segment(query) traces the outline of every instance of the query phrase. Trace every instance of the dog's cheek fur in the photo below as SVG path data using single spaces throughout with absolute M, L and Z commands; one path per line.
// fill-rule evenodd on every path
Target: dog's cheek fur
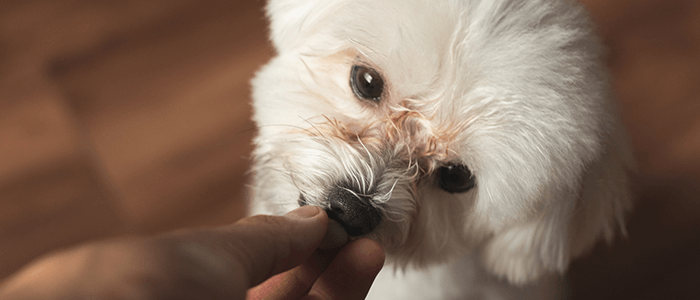
M 469 233 L 465 232 L 464 224 L 468 222 L 468 214 L 464 213 L 473 210 L 475 192 L 469 192 L 462 194 L 451 194 L 441 190 L 431 182 L 419 186 L 420 192 L 417 209 L 413 212 L 415 216 L 411 224 L 411 229 L 404 244 L 393 252 L 388 261 L 400 266 L 426 267 L 435 264 L 440 264 L 475 250 L 476 246 L 488 236 L 487 231 L 480 228 L 472 227 Z

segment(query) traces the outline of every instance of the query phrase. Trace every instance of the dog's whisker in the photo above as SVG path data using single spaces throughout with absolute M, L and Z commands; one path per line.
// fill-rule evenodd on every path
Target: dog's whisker
M 302 121 L 306 123 L 317 132 L 320 136 L 325 137 L 322 131 L 317 128 L 315 124 L 310 121 L 311 118 L 303 118 L 300 116 L 299 116 L 302 120 Z M 305 129 L 306 132 L 311 133 L 312 133 L 309 129 Z M 324 115 L 320 115 L 319 117 L 328 118 Z
M 370 177 L 369 181 L 370 185 L 369 189 L 372 189 L 375 181 L 374 174 L 375 173 L 370 170 L 372 170 L 371 165 L 376 165 L 374 157 L 372 154 L 365 145 L 358 134 L 357 139 L 362 147 L 365 151 L 367 158 L 369 161 L 368 163 L 363 160 L 363 165 L 364 163 L 365 170 L 369 171 Z

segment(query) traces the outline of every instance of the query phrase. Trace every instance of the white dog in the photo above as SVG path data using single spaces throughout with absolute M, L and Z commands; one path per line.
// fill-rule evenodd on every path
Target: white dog
M 609 241 L 623 226 L 624 213 L 631 207 L 626 174 L 632 163 L 625 135 L 614 112 L 599 40 L 594 35 L 584 8 L 571 0 L 272 0 L 266 8 L 271 22 L 271 39 L 278 53 L 253 79 L 254 115 L 259 131 L 256 141 L 252 213 L 280 214 L 305 204 L 321 206 L 352 236 L 364 236 L 377 240 L 386 250 L 388 263 L 372 287 L 369 299 L 542 299 L 561 296 L 560 275 L 566 271 L 569 261 L 591 247 L 601 235 Z

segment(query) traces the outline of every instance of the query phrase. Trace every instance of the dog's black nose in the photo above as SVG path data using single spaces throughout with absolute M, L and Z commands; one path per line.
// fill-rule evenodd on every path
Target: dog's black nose
M 369 197 L 358 195 L 345 188 L 337 187 L 328 195 L 329 208 L 325 210 L 330 218 L 339 222 L 344 228 L 349 236 L 360 236 L 371 232 L 381 221 L 381 215 L 377 207 L 373 206 Z

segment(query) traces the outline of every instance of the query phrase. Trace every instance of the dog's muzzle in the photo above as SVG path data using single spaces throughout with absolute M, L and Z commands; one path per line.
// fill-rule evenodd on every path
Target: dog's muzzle
M 336 187 L 328 194 L 327 198 L 328 208 L 325 209 L 330 219 L 337 221 L 345 230 L 349 236 L 359 236 L 370 233 L 378 226 L 382 219 L 379 209 L 371 203 L 372 200 L 368 197 L 354 193 L 348 189 L 340 187 Z M 306 205 L 306 200 L 301 195 L 299 202 L 300 205 Z

